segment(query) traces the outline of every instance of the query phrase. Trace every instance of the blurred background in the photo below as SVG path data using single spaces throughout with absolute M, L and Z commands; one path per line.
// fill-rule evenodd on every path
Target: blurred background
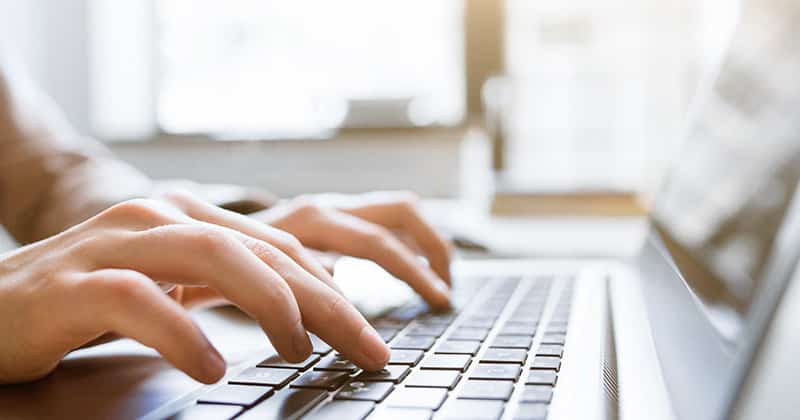
M 197 181 L 234 183 L 263 187 L 283 196 L 322 191 L 355 192 L 379 189 L 411 189 L 426 197 L 458 198 L 476 189 L 490 189 L 494 178 L 526 188 L 554 191 L 597 190 L 641 192 L 651 187 L 678 145 L 694 92 L 722 51 L 736 19 L 736 8 L 721 0 L 572 0 L 568 1 L 502 0 L 291 0 L 125 0 L 0 0 L 0 43 L 5 54 L 20 60 L 80 130 L 105 141 L 117 154 L 155 178 L 189 178 Z

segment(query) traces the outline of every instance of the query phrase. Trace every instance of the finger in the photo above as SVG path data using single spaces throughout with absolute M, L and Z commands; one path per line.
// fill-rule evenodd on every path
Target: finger
M 291 274 L 300 272 L 292 269 L 296 262 L 287 257 L 270 259 L 268 263 L 280 273 L 287 273 L 284 277 L 295 295 L 303 317 L 304 324 L 308 330 L 314 333 L 360 367 L 367 370 L 376 370 L 384 367 L 390 355 L 389 348 L 374 329 L 354 307 L 340 294 L 316 280 L 311 275 L 299 276 Z
M 372 260 L 397 277 L 405 281 L 431 305 L 438 308 L 445 308 L 449 306 L 449 288 L 431 269 L 417 259 L 416 255 L 412 252 L 393 235 L 384 228 L 346 213 L 332 211 L 327 212 L 327 216 L 319 218 L 317 228 L 326 234 L 321 236 L 326 248 L 340 253 Z
M 340 293 L 342 292 L 334 282 L 332 277 L 322 264 L 308 252 L 298 240 L 291 235 L 283 231 L 265 224 L 255 219 L 232 212 L 209 204 L 187 193 L 179 192 L 171 192 L 165 195 L 165 198 L 183 210 L 189 216 L 195 219 L 233 229 L 254 238 L 267 242 L 271 244 L 296 261 L 299 265 L 335 290 Z
M 178 287 L 181 291 L 179 298 L 175 300 L 180 303 L 185 308 L 190 309 L 207 308 L 230 304 L 230 302 L 216 290 L 210 287 L 198 286 L 200 287 L 183 286 Z
M 139 232 L 118 234 L 105 243 L 95 244 L 102 249 L 86 251 L 95 256 L 97 268 L 127 268 L 143 273 L 152 278 L 167 279 L 180 284 L 210 286 L 231 302 L 240 307 L 259 322 L 277 351 L 288 361 L 299 361 L 306 358 L 311 351 L 311 344 L 302 324 L 302 318 L 294 294 L 282 277 L 258 256 L 268 259 L 283 254 L 265 242 L 252 239 L 252 249 L 242 243 L 243 235 L 209 225 L 179 225 L 166 225 Z
M 128 270 L 108 269 L 87 273 L 76 274 L 79 278 L 75 299 L 81 304 L 76 305 L 75 324 L 98 328 L 131 338 L 157 350 L 168 361 L 197 380 L 206 383 L 214 383 L 225 374 L 225 361 L 183 309 L 159 289 L 149 277 L 137 272 Z
M 366 205 L 342 209 L 344 211 L 355 216 L 390 229 L 399 230 L 410 235 L 422 250 L 424 255 L 430 263 L 432 268 L 447 284 L 451 284 L 450 263 L 451 248 L 447 241 L 422 217 L 414 203 L 414 199 L 398 194 L 382 193 L 384 194 L 370 194 L 374 198 Z

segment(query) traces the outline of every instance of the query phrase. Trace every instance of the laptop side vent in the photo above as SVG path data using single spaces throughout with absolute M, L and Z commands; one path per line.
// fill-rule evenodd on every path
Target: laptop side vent
M 619 419 L 619 393 L 617 365 L 617 358 L 611 296 L 611 280 L 606 277 L 606 295 L 607 299 L 606 312 L 605 345 L 602 364 L 602 385 L 605 398 L 606 415 L 605 419 Z
M 603 388 L 607 398 L 616 405 L 618 402 L 618 387 L 616 366 L 607 360 L 603 360 Z

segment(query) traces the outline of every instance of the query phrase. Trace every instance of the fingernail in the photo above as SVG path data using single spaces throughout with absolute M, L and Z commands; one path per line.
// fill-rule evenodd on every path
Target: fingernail
M 450 290 L 449 286 L 445 283 L 440 280 L 434 283 L 436 288 L 440 292 L 441 300 L 441 304 L 444 306 L 449 306 L 450 302 Z
M 383 340 L 371 326 L 365 325 L 361 331 L 359 341 L 360 347 L 364 355 L 375 364 L 378 369 L 385 366 L 388 361 L 389 355 L 389 349 Z
M 437 289 L 444 294 L 449 296 L 450 291 L 450 287 L 443 281 L 438 279 L 435 283 Z
M 226 373 L 226 363 L 222 356 L 217 351 L 214 347 L 210 347 L 206 354 L 206 360 L 203 365 L 206 378 L 210 381 L 217 381 Z
M 305 359 L 311 353 L 312 349 L 310 341 L 305 329 L 300 322 L 295 334 L 294 333 L 293 343 L 292 343 L 295 354 L 299 359 Z

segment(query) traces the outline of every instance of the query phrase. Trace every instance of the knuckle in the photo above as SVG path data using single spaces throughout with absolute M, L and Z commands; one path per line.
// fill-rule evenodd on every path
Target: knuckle
M 183 204 L 192 202 L 196 200 L 195 196 L 187 190 L 182 188 L 170 188 L 160 192 L 160 195 L 166 200 L 174 203 L 183 205 Z
M 191 192 L 183 188 L 177 188 L 173 187 L 159 192 L 158 197 L 162 199 L 162 201 L 173 207 L 169 210 L 176 210 L 182 213 L 190 212 L 194 209 L 207 203 L 200 199 Z
M 109 218 L 115 220 L 119 219 L 128 220 L 156 220 L 161 218 L 160 204 L 154 200 L 148 199 L 133 199 L 114 205 L 102 213 L 100 217 L 104 219 Z
M 391 234 L 386 228 L 376 225 L 364 234 L 363 243 L 364 246 L 369 248 L 384 249 L 390 246 L 391 240 Z
M 111 274 L 105 274 L 94 277 L 95 287 L 99 287 L 112 296 L 116 302 L 124 302 L 137 301 L 142 296 L 143 290 L 149 280 L 141 274 L 130 271 L 124 271 Z
M 323 211 L 321 207 L 317 204 L 309 197 L 301 196 L 293 200 L 293 205 L 295 213 L 300 216 L 307 217 L 317 215 Z
M 293 235 L 285 231 L 279 230 L 275 230 L 275 239 L 280 248 L 292 256 L 296 256 L 300 254 L 304 248 L 301 242 Z
M 184 233 L 187 238 L 187 242 L 204 254 L 219 255 L 227 253 L 231 248 L 236 245 L 237 240 L 231 234 L 220 229 L 216 229 L 206 226 L 194 225 L 186 229 Z
M 276 251 L 274 247 L 267 243 L 263 241 L 255 239 L 247 239 L 247 246 L 250 252 L 260 259 L 265 260 L 272 260 L 276 255 Z
M 347 300 L 343 297 L 337 293 L 332 293 L 329 301 L 326 306 L 326 310 L 325 319 L 332 319 L 345 310 L 349 304 Z

